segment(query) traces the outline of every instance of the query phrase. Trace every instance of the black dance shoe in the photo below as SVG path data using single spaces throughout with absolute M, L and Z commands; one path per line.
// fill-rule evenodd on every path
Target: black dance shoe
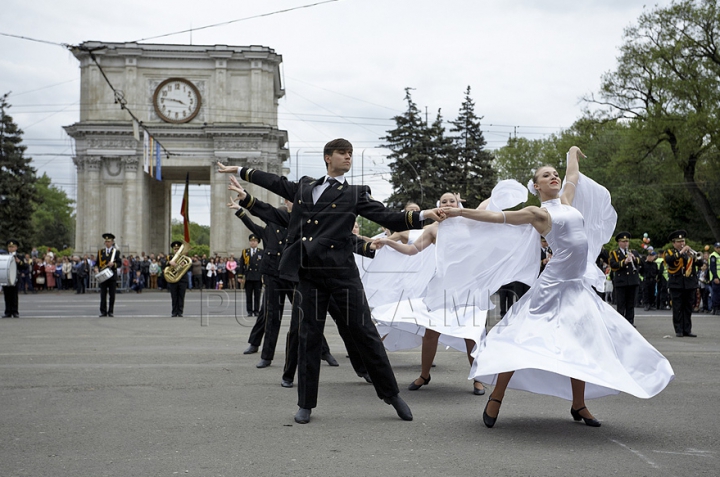
M 492 417 L 487 414 L 487 410 L 488 406 L 491 401 L 494 401 L 500 404 L 503 402 L 490 396 L 488 401 L 483 412 L 483 421 L 487 428 L 492 428 L 495 424 L 498 416 Z
M 431 377 L 429 374 L 427 378 L 426 378 L 421 375 L 419 379 L 423 379 L 423 383 L 418 385 L 413 381 L 408 387 L 409 390 L 414 391 L 419 389 L 424 385 L 426 385 L 430 383 Z
M 306 424 L 310 422 L 310 419 L 311 409 L 309 409 L 299 408 L 297 412 L 294 417 L 295 422 L 299 424 Z
M 486 392 L 484 387 L 478 388 L 474 385 L 477 383 L 480 383 L 481 385 L 482 386 L 482 382 L 481 384 L 480 381 L 474 381 L 473 384 L 473 391 L 474 395 L 478 395 L 479 396 L 484 395 Z
M 407 421 L 412 421 L 413 417 L 412 413 L 409 407 L 405 402 L 399 395 L 396 395 L 391 397 L 383 399 L 386 404 L 392 405 L 401 419 Z
M 586 425 L 593 427 L 600 427 L 601 423 L 597 419 L 593 418 L 586 418 L 580 415 L 580 411 L 581 411 L 587 408 L 585 406 L 577 410 L 576 410 L 571 407 L 571 414 L 574 420 L 577 421 L 583 420 Z
M 322 355 L 321 359 L 325 361 L 326 361 L 329 366 L 335 367 L 339 366 L 339 364 L 336 360 L 330 353 L 327 353 Z

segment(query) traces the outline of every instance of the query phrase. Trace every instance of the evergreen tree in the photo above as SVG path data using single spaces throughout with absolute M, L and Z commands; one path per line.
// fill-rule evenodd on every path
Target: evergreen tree
M 471 89 L 469 85 L 465 93 L 465 97 L 456 120 L 450 122 L 453 126 L 449 131 L 457 134 L 451 138 L 453 145 L 453 154 L 451 171 L 456 175 L 452 177 L 454 185 L 453 192 L 460 193 L 461 197 L 466 200 L 465 207 L 475 208 L 484 200 L 489 197 L 496 182 L 495 173 L 492 167 L 493 156 L 490 152 L 485 150 L 486 142 L 483 135 L 480 122 L 482 118 L 477 116 L 474 111 L 475 105 L 470 95 Z
M 380 147 L 386 147 L 393 152 L 387 157 L 391 159 L 390 166 L 391 174 L 390 181 L 393 187 L 393 191 L 387 201 L 387 206 L 400 209 L 409 201 L 417 202 L 422 208 L 427 207 L 437 199 L 427 193 L 425 189 L 433 180 L 428 177 L 428 173 L 433 167 L 433 140 L 430 128 L 422 119 L 421 112 L 411 98 L 410 88 L 405 88 L 406 95 L 407 109 L 403 114 L 393 118 L 396 124 L 396 128 L 387 132 L 386 136 L 382 138 L 386 142 Z
M 41 207 L 36 207 L 31 217 L 34 231 L 33 244 L 53 247 L 60 251 L 68 247 L 73 247 L 74 239 L 75 218 L 73 212 L 73 200 L 68 197 L 65 191 L 51 184 L 51 178 L 44 174 L 36 181 L 36 189 Z
M 9 92 L 0 97 L 0 240 L 3 247 L 6 239 L 13 238 L 20 241 L 20 251 L 30 250 L 32 246 L 33 229 L 32 225 L 30 204 L 37 201 L 35 169 L 30 165 L 31 159 L 24 157 L 25 146 L 21 145 L 23 131 L 19 129 L 7 111 L 10 107 L 7 101 Z

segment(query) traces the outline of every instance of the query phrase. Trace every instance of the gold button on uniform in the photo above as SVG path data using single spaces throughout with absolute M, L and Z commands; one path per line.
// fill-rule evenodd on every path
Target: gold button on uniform
M 306 241 L 308 239 L 306 237 L 302 237 L 302 241 Z
M 315 220 L 314 223 L 317 224 L 319 223 L 318 220 Z
M 313 237 L 311 237 L 310 236 L 309 241 L 312 241 L 313 239 Z
M 331 206 L 332 208 L 336 208 L 336 204 L 332 204 Z

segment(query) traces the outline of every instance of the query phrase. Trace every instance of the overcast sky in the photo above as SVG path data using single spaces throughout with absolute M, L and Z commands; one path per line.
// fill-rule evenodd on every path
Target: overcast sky
M 434 119 L 439 108 L 446 120 L 454 119 L 469 85 L 490 150 L 504 146 L 510 134 L 536 139 L 570 126 L 581 114 L 583 96 L 598 91 L 602 74 L 614 69 L 624 29 L 634 23 L 645 7 L 642 0 L 505 0 L 342 0 L 319 3 L 323 0 L 207 1 L 169 0 L 104 2 L 95 0 L 4 0 L 0 15 L 0 32 L 61 44 L 78 44 L 84 41 L 127 42 L 317 3 L 310 7 L 145 41 L 149 43 L 264 45 L 283 55 L 282 73 L 286 94 L 279 104 L 279 127 L 288 131 L 292 173 L 317 176 L 324 172 L 320 149 L 330 139 L 343 136 L 355 144 L 356 170 L 365 159 L 363 183 L 370 184 L 377 199 L 388 196 L 386 150 L 377 148 L 386 131 L 395 127 L 391 118 L 405 111 L 404 87 L 413 87 L 413 100 Z M 72 162 L 73 142 L 61 127 L 79 121 L 79 70 L 77 60 L 64 47 L 0 35 L 0 95 L 12 90 L 10 114 L 25 132 L 24 139 L 34 166 L 75 199 L 76 173 Z M 190 219 L 207 226 L 210 217 L 208 188 L 192 187 Z M 173 216 L 179 218 L 180 199 L 173 199 Z M 183 192 L 178 184 L 176 198 Z

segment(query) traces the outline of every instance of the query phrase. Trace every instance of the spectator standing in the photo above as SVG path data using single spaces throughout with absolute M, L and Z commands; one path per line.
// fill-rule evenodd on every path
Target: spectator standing
M 714 250 L 709 257 L 708 276 L 711 288 L 712 306 L 712 311 L 713 315 L 720 315 L 720 242 L 716 242 L 714 245 Z
M 659 270 L 657 264 L 656 265 L 657 253 L 653 250 L 651 250 L 642 262 L 640 271 L 643 278 L 643 292 L 644 310 L 648 311 L 655 308 L 656 298 L 655 290 L 657 285 Z

